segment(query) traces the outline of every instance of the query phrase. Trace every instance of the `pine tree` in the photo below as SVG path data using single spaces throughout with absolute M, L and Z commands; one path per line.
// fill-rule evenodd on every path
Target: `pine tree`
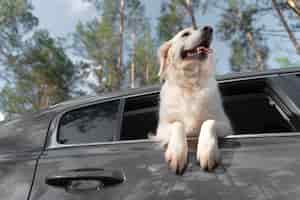
M 63 48 L 59 45 L 57 41 L 50 37 L 48 32 L 40 30 L 34 33 L 31 39 L 27 40 L 24 46 L 23 52 L 15 64 L 11 65 L 11 69 L 13 73 L 14 80 L 14 84 L 8 84 L 2 89 L 0 102 L 3 110 L 8 114 L 21 113 L 42 109 L 71 97 L 72 92 L 75 80 L 76 80 L 76 67 L 65 53 Z
M 257 8 L 259 4 L 249 3 L 242 0 L 240 1 L 232 0 L 227 2 L 227 7 L 221 16 L 221 19 L 218 25 L 217 30 L 218 34 L 222 40 L 229 41 L 231 42 L 231 54 L 230 63 L 233 71 L 261 71 L 265 70 L 266 66 L 266 61 L 268 54 L 268 47 L 265 45 L 263 36 L 261 33 L 261 29 L 254 24 L 256 17 L 260 14 Z

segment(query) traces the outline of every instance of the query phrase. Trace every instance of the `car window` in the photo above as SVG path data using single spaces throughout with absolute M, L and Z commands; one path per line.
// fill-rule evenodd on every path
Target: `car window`
M 103 142 L 112 141 L 116 135 L 118 120 L 119 101 L 113 101 L 111 102 L 107 102 L 82 108 L 68 112 L 61 118 L 59 126 L 58 138 L 58 142 L 65 144 L 84 143 Z
M 265 79 L 254 81 L 240 81 L 226 84 L 226 83 L 220 85 L 224 109 L 230 120 L 234 131 L 234 135 L 267 133 L 292 132 L 297 131 L 291 123 L 288 115 L 284 111 L 279 100 L 275 96 L 274 91 L 270 89 L 271 84 Z M 136 97 L 126 98 L 125 103 L 120 140 L 126 140 L 147 139 L 149 134 L 155 134 L 158 121 L 159 99 L 158 93 Z

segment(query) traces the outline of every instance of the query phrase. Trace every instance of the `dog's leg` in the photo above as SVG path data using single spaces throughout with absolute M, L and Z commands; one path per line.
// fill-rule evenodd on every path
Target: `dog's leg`
M 202 125 L 199 137 L 198 137 L 197 158 L 197 159 L 200 163 L 202 169 L 210 171 L 214 169 L 218 163 L 220 159 L 220 154 L 218 148 L 217 126 L 217 122 L 214 120 L 206 120 Z
M 165 158 L 170 167 L 172 171 L 176 172 L 177 174 L 181 174 L 183 171 L 187 162 L 188 150 L 186 134 L 185 135 L 183 123 L 179 122 L 175 122 L 171 124 L 170 123 L 171 133 L 168 144 L 165 154 Z

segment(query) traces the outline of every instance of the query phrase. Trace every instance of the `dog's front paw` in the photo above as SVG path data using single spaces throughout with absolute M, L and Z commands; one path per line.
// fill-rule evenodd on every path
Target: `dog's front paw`
M 197 159 L 199 162 L 202 169 L 206 170 L 211 171 L 217 166 L 220 161 L 220 155 L 218 147 L 218 143 L 216 134 L 214 130 L 214 121 L 212 120 L 207 120 L 202 126 L 198 141 L 197 154 Z
M 171 125 L 172 131 L 171 136 L 169 140 L 167 148 L 165 154 L 165 159 L 172 171 L 176 172 L 178 174 L 182 174 L 185 168 L 187 161 L 188 153 L 188 149 L 187 140 L 184 131 L 183 124 L 178 122 L 176 122 Z
M 212 171 L 218 164 L 220 160 L 220 155 L 217 144 L 211 143 L 198 143 L 197 154 L 197 160 L 199 161 L 201 168 L 205 170 Z
M 165 159 L 169 166 L 171 170 L 177 174 L 182 174 L 184 170 L 187 163 L 187 159 L 188 155 L 187 145 L 181 146 L 174 146 L 169 144 L 165 153 Z

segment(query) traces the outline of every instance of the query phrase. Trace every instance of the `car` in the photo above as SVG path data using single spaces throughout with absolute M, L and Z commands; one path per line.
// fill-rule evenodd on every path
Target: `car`
M 222 156 L 222 163 L 211 173 L 201 170 L 196 160 L 195 152 L 196 138 L 189 138 L 189 163 L 184 174 L 180 176 L 172 173 L 164 162 L 163 149 L 154 141 L 148 139 L 148 133 L 155 133 L 157 122 L 160 85 L 107 94 L 100 96 L 84 97 L 60 103 L 43 110 L 12 119 L 1 123 L 0 130 L 1 135 L 0 142 L 1 155 L 0 166 L 1 183 L 0 188 L 1 199 L 24 200 L 85 199 L 232 199 L 297 199 L 300 195 L 299 185 L 300 157 L 300 69 L 277 69 L 266 72 L 226 75 L 217 77 L 225 110 L 229 117 L 236 133 L 220 140 L 220 148 Z

